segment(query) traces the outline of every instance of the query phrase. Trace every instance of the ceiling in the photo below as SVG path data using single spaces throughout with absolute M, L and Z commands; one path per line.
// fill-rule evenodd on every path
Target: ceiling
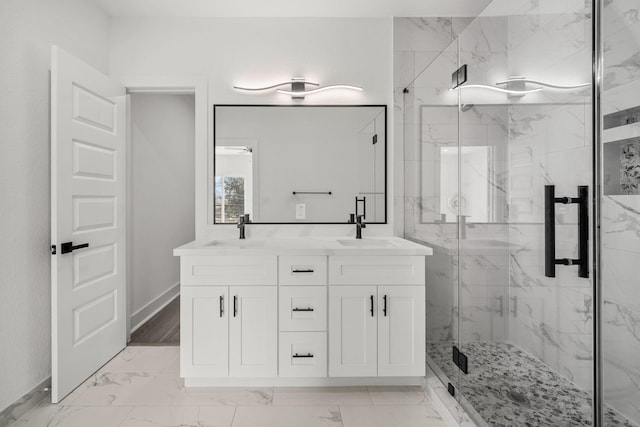
M 400 17 L 417 16 L 476 16 L 491 0 L 96 0 L 111 17 L 201 17 L 205 18 L 218 17 L 387 17 L 396 16 Z

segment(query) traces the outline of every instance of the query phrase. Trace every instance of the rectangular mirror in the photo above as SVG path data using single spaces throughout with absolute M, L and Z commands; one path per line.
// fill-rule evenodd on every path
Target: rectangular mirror
M 249 213 L 253 223 L 347 223 L 351 212 L 363 215 L 366 222 L 383 224 L 387 222 L 386 187 L 386 105 L 345 106 L 214 105 L 214 130 L 213 223 L 218 224 L 236 223 L 240 215 Z

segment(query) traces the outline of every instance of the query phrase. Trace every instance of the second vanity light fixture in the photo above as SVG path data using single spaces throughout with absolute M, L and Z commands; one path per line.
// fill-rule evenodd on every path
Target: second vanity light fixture
M 572 85 L 559 85 L 536 80 L 529 79 L 519 76 L 515 76 L 499 82 L 496 82 L 496 86 L 487 85 L 481 84 L 459 85 L 449 89 L 450 90 L 472 88 L 480 88 L 508 94 L 511 97 L 520 97 L 528 94 L 542 91 L 546 88 L 554 90 L 568 91 L 584 89 L 591 86 L 591 83 L 583 83 Z M 530 89 L 525 88 L 527 84 L 538 86 Z
M 295 100 L 300 100 L 304 99 L 306 95 L 310 95 L 328 90 L 337 89 L 345 89 L 357 91 L 361 91 L 364 89 L 358 86 L 343 84 L 338 84 L 322 86 L 318 83 L 308 81 L 302 77 L 294 77 L 291 80 L 262 87 L 246 87 L 236 85 L 232 87 L 237 90 L 249 92 L 260 92 L 275 91 L 279 93 L 291 96 Z M 307 85 L 314 87 L 307 90 Z M 289 85 L 289 89 L 285 87 Z

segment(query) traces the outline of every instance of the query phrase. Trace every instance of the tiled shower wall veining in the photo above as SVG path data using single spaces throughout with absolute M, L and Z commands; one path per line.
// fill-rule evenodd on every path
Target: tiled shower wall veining
M 602 258 L 603 320 L 602 327 L 604 362 L 604 401 L 640 425 L 640 274 L 638 268 L 640 264 L 640 194 L 608 193 L 606 176 L 620 179 L 623 158 L 617 165 L 606 162 L 608 149 L 620 144 L 633 145 L 640 136 L 640 123 L 632 122 L 604 130 L 605 167 L 605 194 L 602 201 Z M 602 32 L 604 43 L 604 73 L 603 112 L 604 116 L 640 106 L 640 4 L 633 0 L 606 0 L 603 7 Z

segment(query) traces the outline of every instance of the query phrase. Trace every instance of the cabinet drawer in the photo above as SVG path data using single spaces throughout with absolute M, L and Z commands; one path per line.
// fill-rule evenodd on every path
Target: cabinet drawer
M 278 261 L 279 269 L 279 283 L 282 285 L 325 285 L 327 282 L 327 258 L 324 256 L 280 256 Z
M 365 285 L 380 284 L 403 285 L 425 285 L 425 256 L 334 256 L 329 258 L 329 283 L 333 285 L 339 284 L 350 285 Z
M 325 377 L 327 374 L 327 355 L 326 332 L 280 332 L 279 357 L 279 375 L 282 377 Z
M 181 261 L 181 285 L 277 285 L 277 257 L 273 256 L 182 256 Z
M 285 287 L 280 287 L 279 306 L 280 331 L 326 331 L 327 327 L 327 290 L 326 286 L 289 286 Z

